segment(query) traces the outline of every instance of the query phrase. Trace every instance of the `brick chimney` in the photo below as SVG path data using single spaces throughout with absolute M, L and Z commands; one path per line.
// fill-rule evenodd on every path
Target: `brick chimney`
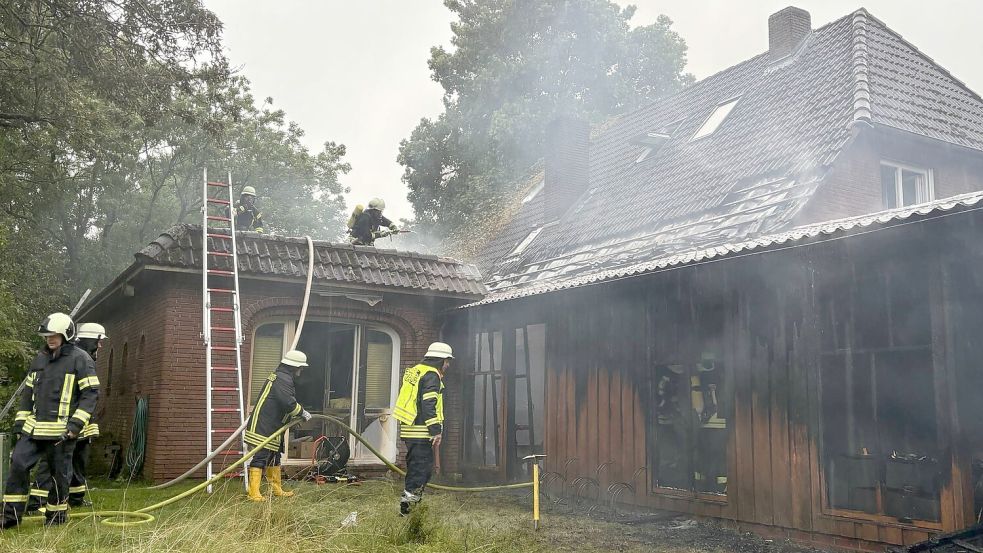
M 545 205 L 544 222 L 548 223 L 559 219 L 588 188 L 590 127 L 588 122 L 582 119 L 565 116 L 561 116 L 551 122 L 547 129 L 545 156 L 545 178 L 544 191 Z
M 793 6 L 789 6 L 771 15 L 768 20 L 769 32 L 769 55 L 772 60 L 777 60 L 792 54 L 811 30 L 811 18 L 809 12 Z

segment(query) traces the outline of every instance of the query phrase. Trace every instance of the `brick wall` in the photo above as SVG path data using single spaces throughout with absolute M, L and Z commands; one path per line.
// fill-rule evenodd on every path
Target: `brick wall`
M 205 354 L 201 339 L 201 299 L 200 276 L 194 274 L 147 272 L 135 286 L 136 294 L 133 298 L 114 298 L 98 307 L 89 320 L 103 321 L 112 340 L 100 359 L 99 374 L 104 383 L 112 380 L 110 393 L 100 401 L 101 423 L 125 447 L 128 442 L 136 393 L 146 395 L 150 402 L 150 422 L 147 456 L 144 474 L 157 481 L 172 478 L 182 473 L 202 458 L 205 452 Z M 376 306 L 338 297 L 326 298 L 314 294 L 310 301 L 308 319 L 332 318 L 383 324 L 393 329 L 400 337 L 400 366 L 404 369 L 418 362 L 439 333 L 438 313 L 451 305 L 445 300 L 419 296 L 388 295 Z M 242 351 L 244 387 L 249 380 L 250 339 L 257 324 L 274 317 L 299 316 L 304 286 L 298 284 L 274 283 L 242 279 L 242 327 L 246 340 Z M 444 470 L 457 471 L 456 431 L 451 426 L 442 457 Z M 216 420 L 216 427 L 235 428 L 238 424 L 237 415 L 232 414 Z M 460 400 L 448 398 L 447 418 L 454 418 L 453 409 L 460 409 Z M 127 373 L 121 371 L 121 349 L 126 342 L 128 351 Z M 114 366 L 112 378 L 107 374 L 111 348 Z M 143 334 L 145 338 L 141 357 L 136 353 Z
M 897 132 L 868 130 L 859 135 L 854 143 L 834 162 L 834 166 L 817 193 L 800 216 L 797 223 L 804 224 L 876 212 L 884 210 L 880 177 L 880 161 L 891 161 L 932 170 L 936 199 L 983 189 L 983 153 L 977 153 L 925 139 L 914 138 Z

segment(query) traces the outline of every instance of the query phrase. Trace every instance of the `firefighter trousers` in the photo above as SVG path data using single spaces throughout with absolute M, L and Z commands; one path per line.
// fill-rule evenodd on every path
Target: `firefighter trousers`
M 88 490 L 86 476 L 91 442 L 89 438 L 84 438 L 76 441 L 72 457 L 73 472 L 69 487 L 69 506 L 80 506 L 84 504 L 85 496 Z M 46 459 L 42 457 L 37 464 L 35 473 L 36 475 L 30 491 L 30 495 L 27 507 L 27 512 L 37 511 L 46 504 L 48 493 L 48 481 L 51 477 L 50 469 Z
M 407 466 L 404 490 L 421 497 L 425 487 L 432 475 L 435 459 L 433 448 L 430 440 L 420 439 L 404 439 L 407 449 L 407 455 L 406 460 Z
M 277 451 L 273 451 L 266 449 L 262 449 L 253 456 L 249 463 L 249 468 L 255 468 L 264 469 L 268 467 L 281 466 L 281 452 Z
M 18 441 L 12 453 L 10 471 L 5 486 L 3 498 L 3 511 L 0 527 L 11 527 L 20 523 L 26 507 L 30 486 L 30 471 L 41 459 L 45 459 L 50 469 L 51 476 L 44 485 L 47 492 L 48 503 L 45 515 L 48 523 L 59 524 L 67 521 L 68 496 L 73 473 L 72 460 L 77 440 L 37 440 L 28 436 L 22 436 Z

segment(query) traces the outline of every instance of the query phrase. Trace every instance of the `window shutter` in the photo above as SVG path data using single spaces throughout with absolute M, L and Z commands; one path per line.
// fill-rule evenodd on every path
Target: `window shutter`
M 253 347 L 253 358 L 250 377 L 250 405 L 255 404 L 264 383 L 269 374 L 275 370 L 278 365 L 282 355 L 282 325 L 278 324 L 281 328 L 281 333 L 276 335 L 261 335 L 258 331 L 255 337 Z
M 372 409 L 382 409 L 390 407 L 392 364 L 393 348 L 391 338 L 386 334 L 370 330 L 367 348 L 366 377 L 365 390 L 365 407 Z

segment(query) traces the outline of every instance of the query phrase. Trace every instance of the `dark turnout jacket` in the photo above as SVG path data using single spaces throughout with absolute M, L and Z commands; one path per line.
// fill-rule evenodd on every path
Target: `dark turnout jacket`
M 67 430 L 78 436 L 85 425 L 90 421 L 99 397 L 99 383 L 92 358 L 84 351 L 71 343 L 66 343 L 54 352 L 46 347 L 40 352 L 30 366 L 25 389 L 15 419 L 15 429 L 30 437 L 40 440 L 60 440 Z
M 374 209 L 366 209 L 357 217 L 352 227 L 351 232 L 352 236 L 360 243 L 366 245 L 372 245 L 375 239 L 379 237 L 379 232 L 381 227 L 391 228 L 394 224 L 379 211 Z
M 285 424 L 292 418 L 302 414 L 303 407 L 297 402 L 292 367 L 280 364 L 275 372 L 268 377 L 260 393 L 245 432 L 244 441 L 253 447 L 257 446 Z M 282 433 L 263 448 L 273 451 L 280 451 L 282 437 Z

